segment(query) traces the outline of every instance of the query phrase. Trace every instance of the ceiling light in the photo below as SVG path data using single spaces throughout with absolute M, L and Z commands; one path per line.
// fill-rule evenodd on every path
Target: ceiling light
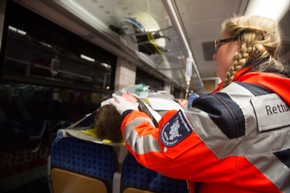
M 25 35 L 28 33 L 24 31 L 16 28 L 12 26 L 7 27 L 9 28 L 9 30 L 13 31 L 21 35 Z
M 247 7 L 246 11 L 244 15 L 258 15 L 274 19 L 274 20 L 279 21 L 282 19 L 290 8 L 290 1 L 288 0 L 274 0 L 276 1 L 270 0 L 250 0 Z
M 94 62 L 96 60 L 88 56 L 81 54 L 80 56 L 81 58 L 91 62 Z

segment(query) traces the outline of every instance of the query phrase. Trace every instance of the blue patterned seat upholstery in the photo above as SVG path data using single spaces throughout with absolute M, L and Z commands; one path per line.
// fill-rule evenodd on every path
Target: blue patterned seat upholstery
M 58 138 L 58 137 L 53 140 L 51 151 L 51 170 L 56 168 L 82 175 L 83 176 L 102 181 L 106 186 L 108 192 L 112 192 L 112 182 L 114 174 L 118 168 L 118 161 L 117 156 L 113 148 L 110 146 L 99 144 L 83 140 L 72 137 L 68 137 Z
M 125 189 L 131 188 L 135 188 L 135 190 L 130 192 L 142 192 L 145 190 L 157 193 L 188 193 L 187 184 L 185 180 L 179 180 L 170 178 L 148 169 L 143 166 L 137 162 L 133 156 L 129 152 L 123 162 L 122 174 L 121 179 L 121 192 L 129 192 Z M 139 191 L 135 191 L 138 189 Z

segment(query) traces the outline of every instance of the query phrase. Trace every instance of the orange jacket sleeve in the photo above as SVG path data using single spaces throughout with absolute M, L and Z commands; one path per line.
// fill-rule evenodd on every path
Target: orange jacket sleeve
M 198 180 L 215 181 L 219 180 L 222 181 L 233 177 L 237 162 L 237 158 L 236 157 L 219 160 L 204 144 L 191 127 L 184 114 L 180 111 L 171 110 L 167 112 L 162 118 L 159 123 L 159 128 L 155 128 L 146 114 L 142 112 L 133 111 L 126 116 L 122 124 L 122 132 L 128 149 L 143 166 L 173 178 L 184 179 L 193 181 Z M 179 123 L 180 130 L 184 129 L 184 125 L 188 126 L 190 130 L 183 133 L 184 136 L 180 138 L 176 137 L 177 140 L 171 144 L 166 144 L 166 132 L 170 134 L 170 121 L 174 121 L 177 117 L 182 116 L 184 123 Z M 215 176 L 216 172 L 220 175 Z

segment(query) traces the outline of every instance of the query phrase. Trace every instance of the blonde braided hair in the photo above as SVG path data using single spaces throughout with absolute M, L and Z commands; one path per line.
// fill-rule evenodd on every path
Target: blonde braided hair
M 256 62 L 251 69 L 253 71 L 258 71 L 281 72 L 284 70 L 284 66 L 279 62 L 279 56 L 281 48 L 281 39 L 280 30 L 278 24 L 274 21 L 268 18 L 257 16 L 242 16 L 240 17 L 235 17 L 224 22 L 222 26 L 222 32 L 227 34 L 235 40 L 240 41 L 241 45 L 240 50 L 238 51 L 233 59 L 233 63 L 228 72 L 227 73 L 224 85 L 224 87 L 230 84 L 233 80 L 234 75 L 238 70 L 246 66 L 248 61 L 256 61 Z

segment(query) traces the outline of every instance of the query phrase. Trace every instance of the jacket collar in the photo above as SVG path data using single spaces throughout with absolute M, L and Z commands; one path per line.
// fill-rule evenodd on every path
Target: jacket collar
M 278 74 L 266 72 L 247 72 L 251 67 L 252 66 L 248 66 L 236 72 L 235 76 L 234 74 L 233 82 L 237 82 L 236 81 L 259 85 L 264 87 L 274 92 L 280 96 L 289 106 L 290 104 L 290 98 L 288 97 L 290 94 L 290 78 L 284 77 Z M 216 92 L 221 90 L 224 83 L 224 81 L 218 84 L 218 87 L 212 92 Z

